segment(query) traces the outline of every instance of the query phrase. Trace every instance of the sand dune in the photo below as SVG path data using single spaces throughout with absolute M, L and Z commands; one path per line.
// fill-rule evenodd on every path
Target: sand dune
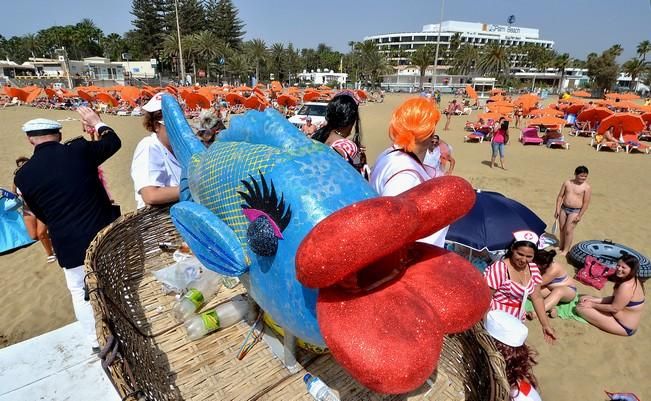
M 593 198 L 590 209 L 576 230 L 576 240 L 608 238 L 632 247 L 649 256 L 651 252 L 647 239 L 647 230 L 651 217 L 647 203 L 651 197 L 651 181 L 648 177 L 651 155 L 597 152 L 588 146 L 589 139 L 569 137 L 570 151 L 554 150 L 533 146 L 524 147 L 517 142 L 517 130 L 512 130 L 513 141 L 506 149 L 507 171 L 489 168 L 490 149 L 488 144 L 463 144 L 463 125 L 467 116 L 454 117 L 450 132 L 438 128 L 442 139 L 452 145 L 457 163 L 456 173 L 470 181 L 475 187 L 499 192 L 525 203 L 551 225 L 555 199 L 563 180 L 569 178 L 577 165 L 583 164 L 589 167 Z M 558 320 L 551 321 L 560 338 L 553 347 L 543 343 L 539 325 L 535 322 L 530 323 L 530 342 L 539 352 L 540 363 L 536 370 L 544 400 L 605 400 L 603 390 L 636 392 L 643 400 L 651 399 L 651 381 L 647 378 L 651 367 L 651 321 L 646 311 L 641 328 L 632 338 L 621 338 L 603 333 L 589 326 L 577 322 Z M 45 264 L 45 254 L 38 243 L 28 248 L 0 257 L 0 304 L 4 306 L 0 311 L 0 347 L 5 346 L 65 325 L 75 319 L 62 272 L 57 265 Z M 135 204 L 129 171 L 132 154 L 137 142 L 146 134 L 138 118 L 106 116 L 104 121 L 113 127 L 123 140 L 123 147 L 105 166 L 111 192 L 125 211 L 134 210 Z M 31 148 L 20 130 L 22 123 L 31 118 L 42 117 L 56 119 L 77 118 L 74 112 L 47 111 L 23 107 L 0 110 L 0 135 L 4 140 L 4 146 L 0 147 L 0 186 L 11 187 L 15 157 L 31 154 Z M 369 104 L 362 107 L 363 137 L 371 163 L 388 144 L 387 127 L 392 111 L 407 95 L 387 95 L 383 104 Z M 63 121 L 65 138 L 81 135 L 79 121 Z M 612 289 L 610 285 L 601 292 L 606 295 Z M 598 293 L 581 287 L 580 292 Z

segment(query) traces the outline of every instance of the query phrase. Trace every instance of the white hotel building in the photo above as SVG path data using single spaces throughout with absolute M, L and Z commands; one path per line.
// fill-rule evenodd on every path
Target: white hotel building
M 554 41 L 540 39 L 539 29 L 510 26 L 471 22 L 451 21 L 445 21 L 441 23 L 439 65 L 445 65 L 445 50 L 450 49 L 452 37 L 457 33 L 461 45 L 468 44 L 475 46 L 483 46 L 487 44 L 494 43 L 509 47 L 527 44 L 533 44 L 552 49 Z M 421 32 L 392 33 L 367 36 L 364 40 L 370 40 L 377 44 L 380 51 L 388 55 L 396 54 L 401 51 L 407 56 L 417 48 L 427 45 L 436 45 L 439 32 L 439 24 L 429 24 L 424 26 Z

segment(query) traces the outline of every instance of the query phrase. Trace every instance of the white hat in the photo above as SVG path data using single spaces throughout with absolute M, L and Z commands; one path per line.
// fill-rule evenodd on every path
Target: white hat
M 42 118 L 37 118 L 27 122 L 22 126 L 22 130 L 29 135 L 30 131 L 31 132 L 37 131 L 43 134 L 55 133 L 47 131 L 57 131 L 61 129 L 62 125 L 56 121 L 51 120 Z
M 522 230 L 513 233 L 513 236 L 516 242 L 527 241 L 525 242 L 530 242 L 536 245 L 538 245 L 539 241 L 539 238 L 537 234 L 532 231 L 526 230 Z
M 492 310 L 487 313 L 484 325 L 487 332 L 495 339 L 511 347 L 519 347 L 523 345 L 528 335 L 528 328 L 517 318 L 506 312 L 497 310 Z
M 164 94 L 168 94 L 168 92 L 160 92 L 153 96 L 142 108 L 143 109 L 148 112 L 153 112 L 160 111 L 162 108 L 162 97 Z

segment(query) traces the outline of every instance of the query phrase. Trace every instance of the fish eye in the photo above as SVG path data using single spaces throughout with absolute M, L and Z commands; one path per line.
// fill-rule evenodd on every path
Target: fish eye
M 249 176 L 249 180 L 241 181 L 247 191 L 237 191 L 246 203 L 241 205 L 243 213 L 250 222 L 247 231 L 247 241 L 252 251 L 261 256 L 273 256 L 277 253 L 279 241 L 283 239 L 282 233 L 289 223 L 291 218 L 291 207 L 286 205 L 282 193 L 279 200 L 273 181 L 268 184 L 263 174 L 259 171 L 260 179 Z

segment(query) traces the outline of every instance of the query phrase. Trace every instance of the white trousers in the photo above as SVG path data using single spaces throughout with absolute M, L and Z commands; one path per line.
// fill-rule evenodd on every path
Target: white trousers
M 88 342 L 91 347 L 97 347 L 98 343 L 95 326 L 95 320 L 93 311 L 89 301 L 84 301 L 84 265 L 68 269 L 64 268 L 66 283 L 72 297 L 74 312 L 77 319 L 81 324 Z

